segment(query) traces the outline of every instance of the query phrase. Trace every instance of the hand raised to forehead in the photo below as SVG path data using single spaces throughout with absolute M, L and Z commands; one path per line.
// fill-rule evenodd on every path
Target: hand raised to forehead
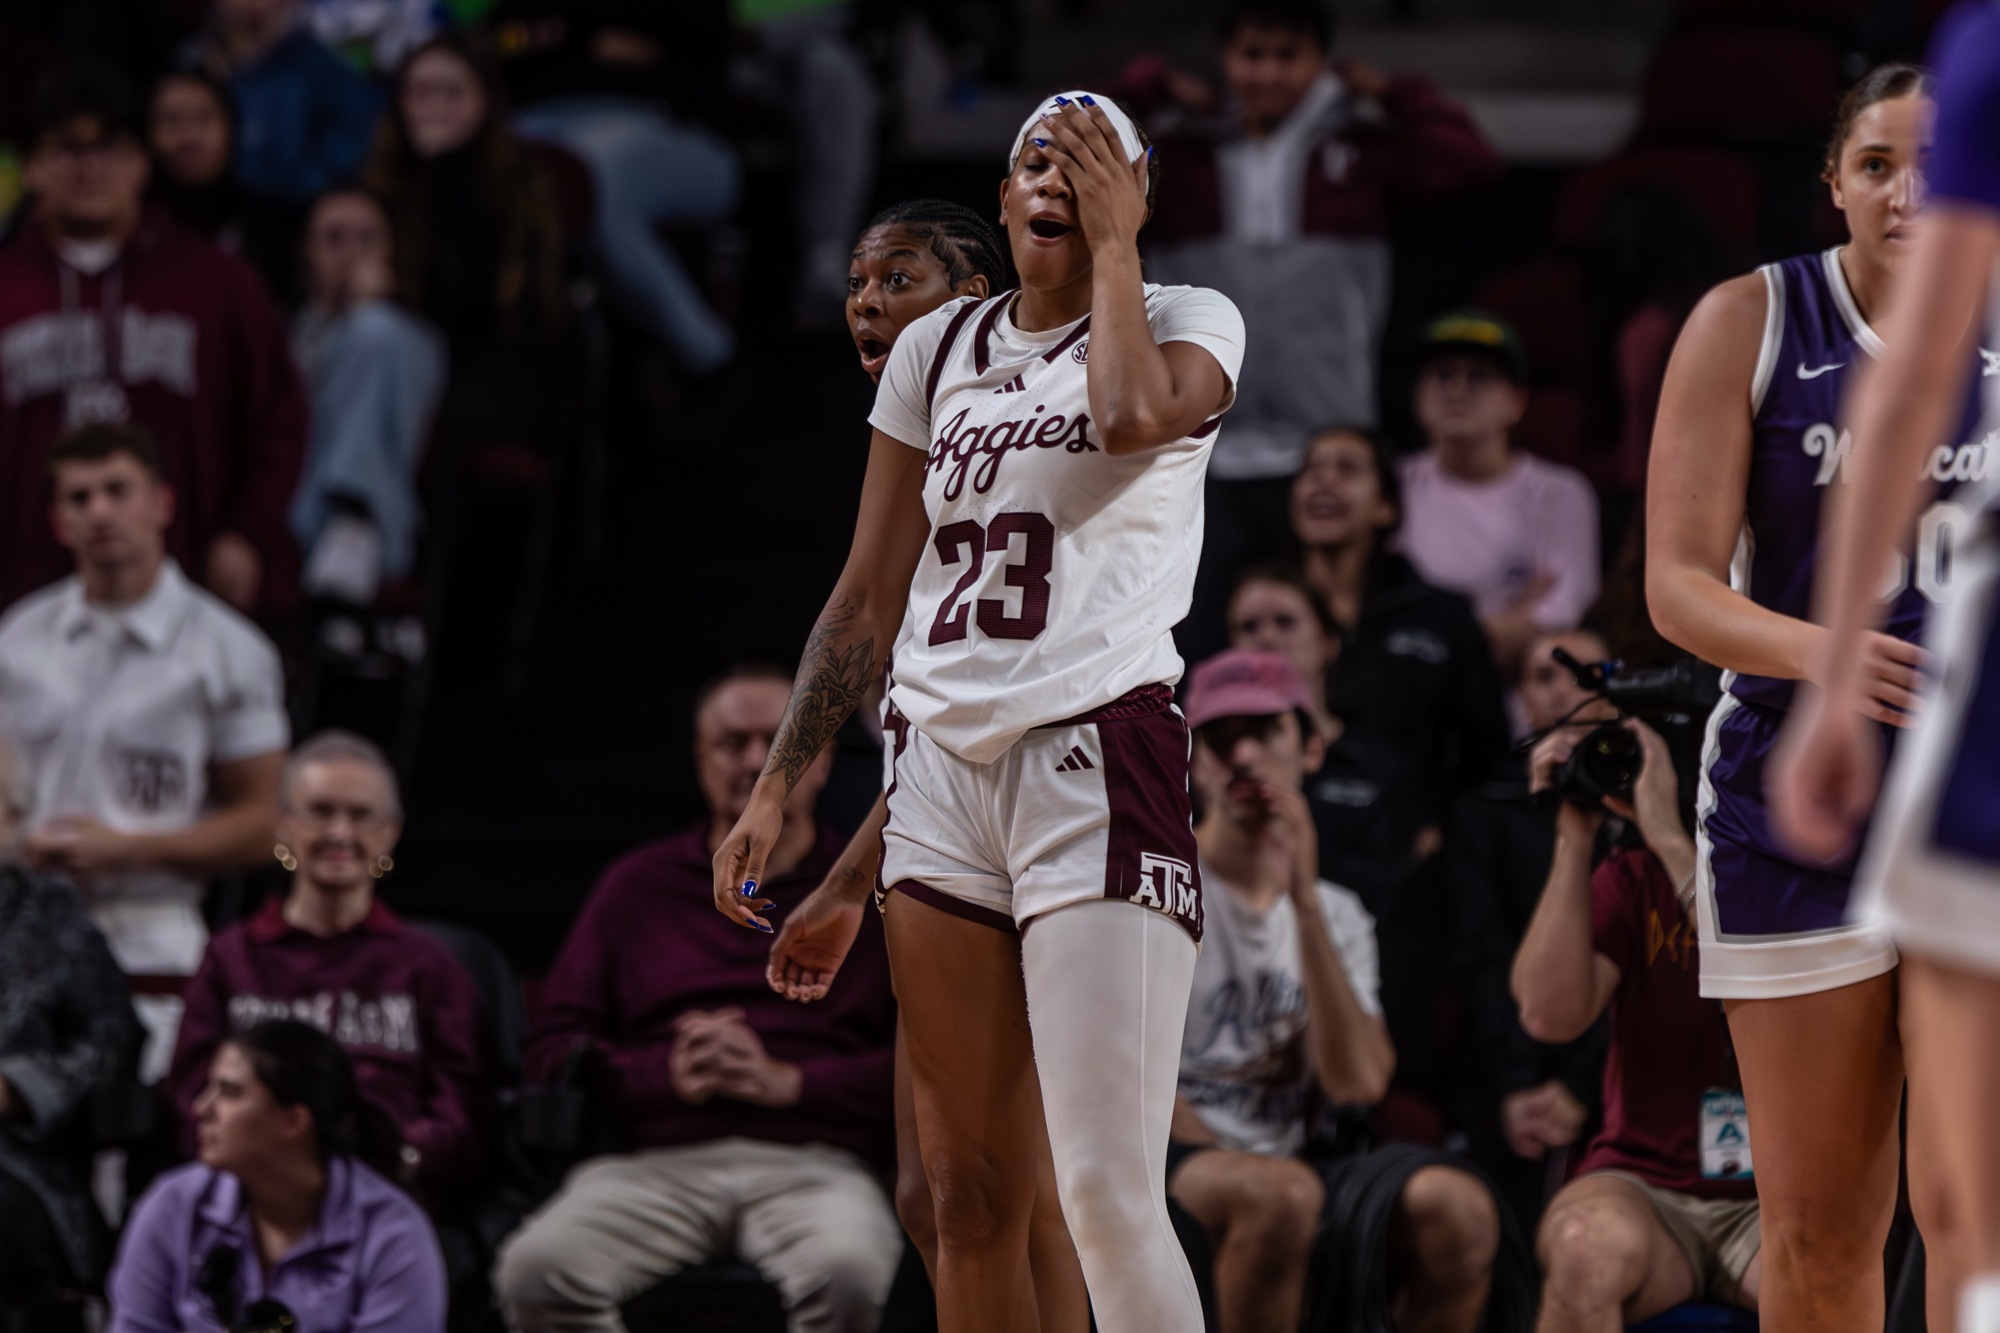
M 1055 115 L 1043 116 L 1033 140 L 1065 174 L 1076 202 L 1079 224 L 1094 253 L 1108 245 L 1132 245 L 1147 216 L 1146 189 L 1151 148 L 1128 164 L 1116 128 L 1101 107 L 1068 101 Z

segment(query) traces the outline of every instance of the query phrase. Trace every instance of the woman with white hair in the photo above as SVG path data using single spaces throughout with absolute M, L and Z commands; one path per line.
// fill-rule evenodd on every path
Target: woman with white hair
M 264 1018 L 298 1018 L 332 1035 L 349 1055 L 364 1093 L 388 1113 L 403 1135 L 402 1176 L 431 1202 L 472 1180 L 480 1162 L 489 1094 L 477 990 L 445 945 L 406 924 L 378 899 L 377 884 L 395 867 L 392 854 L 402 827 L 402 813 L 395 774 L 376 745 L 349 733 L 327 730 L 306 741 L 288 758 L 281 786 L 276 858 L 292 873 L 291 889 L 246 920 L 215 934 L 189 987 L 169 1084 L 190 1121 L 220 1043 Z
M 925 1171 L 936 1203 L 939 1322 L 946 1331 L 1036 1326 L 1026 1242 L 1035 1191 L 1036 1117 L 1044 1113 L 1063 1211 L 1105 1333 L 1191 1333 L 1202 1326 L 1198 1295 L 1165 1210 L 1164 1171 L 1182 1029 L 1202 921 L 1187 779 L 1190 735 L 1170 699 L 1182 669 L 1170 632 L 1188 609 L 1199 552 L 1204 468 L 1242 359 L 1243 319 L 1218 292 L 1144 283 L 1135 238 L 1148 215 L 1159 166 L 1138 128 L 1109 99 L 1078 91 L 1050 99 L 1020 128 L 999 198 L 1020 289 L 946 304 L 903 331 L 882 374 L 857 528 L 848 562 L 807 645 L 787 713 L 745 814 L 715 854 L 715 906 L 744 927 L 769 930 L 756 892 L 792 787 L 893 656 L 890 724 L 896 738 L 879 880 Z

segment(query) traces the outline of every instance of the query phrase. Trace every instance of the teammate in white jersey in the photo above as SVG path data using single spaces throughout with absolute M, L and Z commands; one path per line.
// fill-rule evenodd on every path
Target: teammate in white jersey
M 1154 165 L 1137 127 L 1107 100 L 1076 92 L 1051 100 L 1023 125 L 1000 196 L 1020 288 L 1017 293 L 948 305 L 903 333 L 884 372 L 857 530 L 848 563 L 806 648 L 790 708 L 750 807 L 716 855 L 716 905 L 735 920 L 763 928 L 754 891 L 792 783 L 862 696 L 893 642 L 894 763 L 880 876 L 923 1157 L 937 1214 L 939 1323 L 946 1331 L 1034 1326 L 1025 1241 L 1034 1193 L 1034 1116 L 1044 1111 L 1064 1213 L 1105 1333 L 1193 1333 L 1202 1326 L 1198 1297 L 1166 1212 L 1162 1178 L 1180 1040 L 1201 918 L 1187 780 L 1188 734 L 1169 692 L 1181 673 L 1170 630 L 1187 610 L 1199 548 L 1206 455 L 1241 362 L 1242 319 L 1217 293 L 1144 285 L 1134 238 L 1148 211 Z
M 959 295 L 983 299 L 1008 286 L 1005 247 L 985 220 L 963 205 L 924 198 L 891 206 L 871 220 L 851 255 L 847 317 L 862 369 L 878 385 L 895 344 L 908 327 Z M 802 1004 L 824 999 L 861 930 L 863 913 L 876 885 L 887 799 L 880 796 L 819 887 L 785 916 L 772 943 L 767 978 L 774 991 Z M 1037 1193 L 1028 1232 L 1029 1261 L 1041 1333 L 1084 1333 L 1090 1320 L 1082 1272 L 1061 1214 L 1046 1136 L 1037 1122 Z M 934 1285 L 938 1250 L 935 1211 L 916 1136 L 908 1058 L 899 1027 L 895 1064 L 896 1210 Z

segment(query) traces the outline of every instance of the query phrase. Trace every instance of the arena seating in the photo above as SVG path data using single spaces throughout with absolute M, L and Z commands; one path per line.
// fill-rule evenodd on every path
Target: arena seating
M 1766 137 L 1798 132 L 1821 135 L 1841 87 L 1838 55 L 1827 40 L 1796 28 L 1772 24 L 1691 28 L 1672 37 L 1658 53 L 1647 76 L 1642 97 L 1642 130 L 1654 132 L 1701 133 L 1732 137 Z

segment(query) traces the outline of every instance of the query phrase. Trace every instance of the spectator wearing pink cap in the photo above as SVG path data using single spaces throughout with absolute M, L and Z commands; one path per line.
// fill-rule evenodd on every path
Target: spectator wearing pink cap
M 1391 1327 L 1471 1333 L 1496 1295 L 1497 1328 L 1520 1327 L 1530 1302 L 1525 1249 L 1510 1231 L 1505 1282 L 1494 1282 L 1504 1227 L 1494 1196 L 1484 1180 L 1445 1154 L 1398 1143 L 1371 1153 L 1322 1156 L 1309 1144 L 1310 1108 L 1370 1106 L 1387 1090 L 1396 1057 L 1380 1013 L 1373 923 L 1356 894 L 1319 877 L 1316 832 L 1302 787 L 1324 756 L 1309 689 L 1289 659 L 1276 653 L 1230 650 L 1200 663 L 1192 673 L 1184 709 L 1197 738 L 1192 769 L 1204 813 L 1196 831 L 1206 896 L 1206 932 L 1190 999 L 1168 1157 L 1168 1193 L 1205 1225 L 1213 1247 L 1219 1323 L 1236 1329 Z

